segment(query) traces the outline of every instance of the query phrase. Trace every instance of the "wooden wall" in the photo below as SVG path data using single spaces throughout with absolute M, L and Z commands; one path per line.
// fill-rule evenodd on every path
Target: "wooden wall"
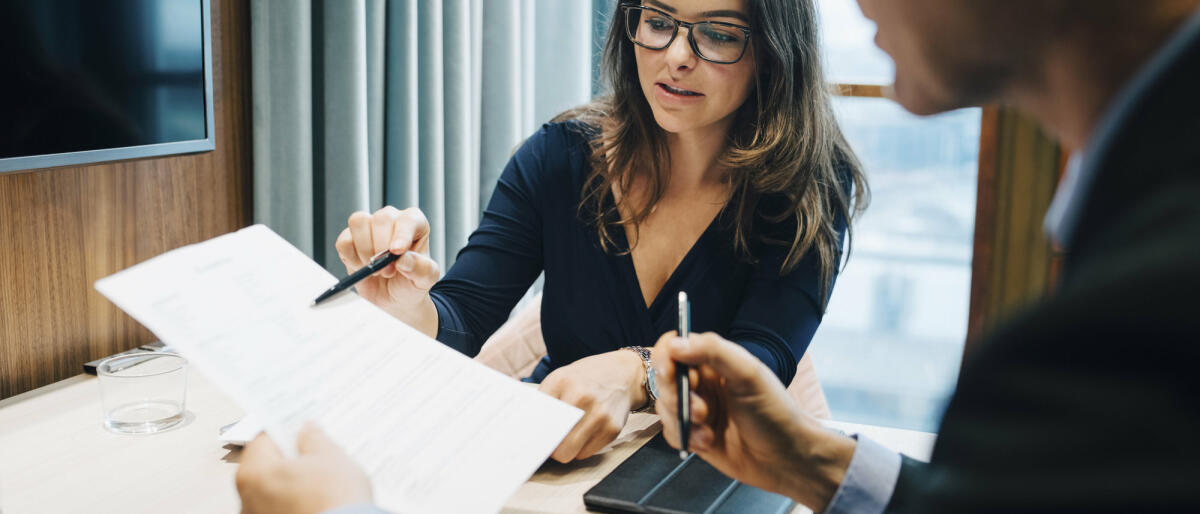
M 1044 297 L 1054 286 L 1056 253 L 1042 227 L 1044 218 L 1057 188 L 1059 174 L 1065 164 L 1063 149 L 1032 120 L 1010 108 L 989 107 L 984 110 L 982 128 L 969 327 L 964 357 L 997 324 Z
M 5 174 L 0 174 L 0 399 L 80 373 L 84 362 L 153 341 L 153 336 L 94 290 L 93 281 L 173 248 L 207 239 L 245 226 L 250 222 L 251 177 L 249 7 L 243 0 L 211 0 L 214 80 L 215 152 Z

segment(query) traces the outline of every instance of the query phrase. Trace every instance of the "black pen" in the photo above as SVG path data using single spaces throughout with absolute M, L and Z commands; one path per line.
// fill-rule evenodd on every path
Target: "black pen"
M 407 252 L 399 254 L 390 253 L 388 249 L 374 256 L 367 265 L 344 278 L 323 293 L 314 300 L 312 305 L 315 306 L 345 290 L 353 286 L 363 279 L 383 269 L 393 263 Z
M 689 366 L 676 362 L 675 375 L 678 392 L 678 402 L 677 407 L 678 411 L 681 442 L 680 459 L 686 459 L 688 455 L 688 442 L 690 435 L 690 395 Z M 679 319 L 679 337 L 686 342 L 690 329 L 690 306 L 686 292 L 680 292 L 678 297 Z

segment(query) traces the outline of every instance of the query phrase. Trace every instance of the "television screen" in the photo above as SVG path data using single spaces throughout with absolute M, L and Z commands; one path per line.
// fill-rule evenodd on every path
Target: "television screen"
M 208 64 L 208 0 L 0 0 L 0 69 L 6 70 L 1 80 L 0 171 L 6 171 L 212 149 L 211 110 L 211 75 Z

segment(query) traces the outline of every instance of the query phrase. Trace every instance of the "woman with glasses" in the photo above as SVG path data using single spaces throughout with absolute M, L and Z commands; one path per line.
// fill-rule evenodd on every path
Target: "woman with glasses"
M 717 333 L 744 346 L 788 384 L 821 319 L 837 271 L 849 218 L 861 207 L 866 188 L 855 159 L 834 120 L 820 64 L 813 0 L 649 0 L 620 3 L 612 19 L 603 58 L 610 93 L 595 103 L 564 114 L 529 138 L 512 156 L 478 227 L 444 279 L 428 255 L 429 228 L 420 210 L 387 207 L 373 214 L 355 213 L 336 242 L 337 252 L 351 273 L 381 252 L 406 253 L 397 263 L 358 285 L 358 293 L 398 318 L 467 355 L 475 355 L 541 273 L 546 273 L 541 318 L 547 354 L 527 380 L 540 383 L 540 389 L 587 412 L 552 456 L 562 462 L 595 455 L 618 435 L 630 411 L 653 408 L 654 384 L 647 346 L 677 326 L 677 292 L 690 294 L 694 331 Z

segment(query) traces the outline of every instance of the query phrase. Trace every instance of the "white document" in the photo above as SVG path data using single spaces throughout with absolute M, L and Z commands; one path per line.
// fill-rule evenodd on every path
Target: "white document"
M 264 427 L 254 416 L 249 416 L 222 428 L 221 432 L 218 435 L 218 440 L 222 443 L 237 446 L 244 446 L 250 443 L 259 433 L 263 432 Z
M 285 452 L 294 451 L 296 434 L 305 420 L 314 420 L 364 468 L 372 480 L 376 503 L 393 512 L 495 512 L 543 462 L 582 415 L 582 411 L 529 388 L 450 349 L 401 322 L 351 292 L 312 308 L 312 300 L 337 280 L 268 228 L 259 225 L 165 254 L 98 281 L 95 288 L 178 351 L 267 428 L 267 432 Z

